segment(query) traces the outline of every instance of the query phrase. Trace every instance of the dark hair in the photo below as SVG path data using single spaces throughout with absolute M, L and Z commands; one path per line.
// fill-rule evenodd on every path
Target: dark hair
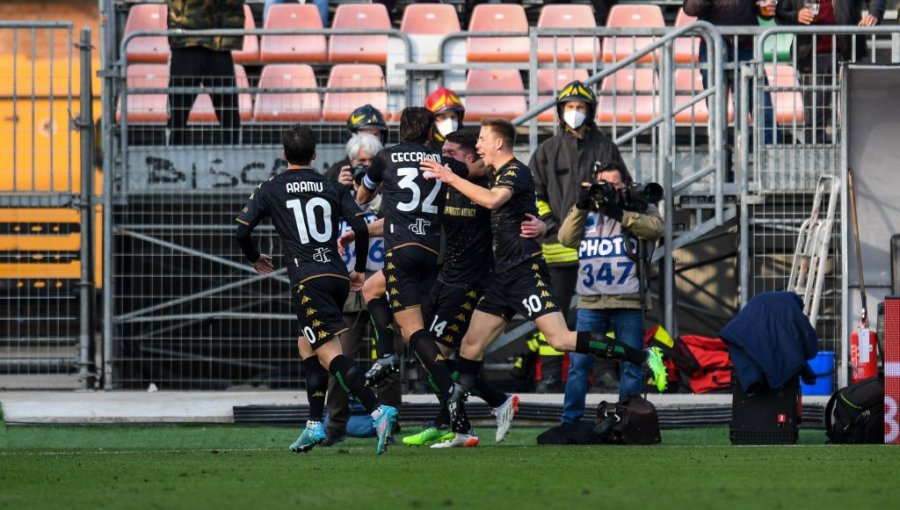
M 399 130 L 400 141 L 404 143 L 413 142 L 424 143 L 427 141 L 434 122 L 434 113 L 423 107 L 407 107 L 402 110 L 401 114 Z
M 516 137 L 516 132 L 515 128 L 511 122 L 505 119 L 495 118 L 483 118 L 481 121 L 481 126 L 488 127 L 498 136 L 504 141 L 504 146 L 510 151 L 512 152 Z
M 596 162 L 594 166 L 594 178 L 600 173 L 610 171 L 618 171 L 622 181 L 625 185 L 630 185 L 633 183 L 633 179 L 625 164 L 618 161 L 611 161 L 607 162 Z
M 316 139 L 312 130 L 308 127 L 297 124 L 284 131 L 282 138 L 282 142 L 286 159 L 290 164 L 299 165 L 309 165 L 315 153 L 316 145 Z
M 459 145 L 463 150 L 468 151 L 475 155 L 475 158 L 478 159 L 478 156 L 476 147 L 478 138 L 477 134 L 471 131 L 461 130 L 457 130 L 447 135 L 444 142 L 451 142 Z

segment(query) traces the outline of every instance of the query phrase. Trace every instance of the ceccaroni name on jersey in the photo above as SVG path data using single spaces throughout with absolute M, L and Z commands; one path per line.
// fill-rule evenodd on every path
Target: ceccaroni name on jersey
M 434 153 L 420 152 L 395 152 L 390 154 L 392 162 L 396 163 L 415 162 L 419 162 L 427 160 L 439 162 L 441 161 L 440 156 Z
M 323 190 L 323 186 L 322 182 L 305 181 L 291 182 L 286 183 L 286 193 L 305 193 L 312 192 L 321 193 Z

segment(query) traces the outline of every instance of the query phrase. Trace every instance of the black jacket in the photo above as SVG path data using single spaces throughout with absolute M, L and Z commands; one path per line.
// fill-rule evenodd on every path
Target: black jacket
M 836 25 L 857 25 L 861 18 L 862 7 L 864 3 L 868 4 L 869 13 L 878 19 L 880 24 L 883 19 L 885 8 L 884 0 L 870 0 L 866 2 L 862 0 L 832 0 L 835 13 Z M 805 5 L 805 0 L 778 0 L 776 7 L 776 21 L 782 25 L 799 25 L 797 18 L 799 12 Z M 797 36 L 794 50 L 796 54 L 798 67 L 801 72 L 809 72 L 812 67 L 813 38 L 809 36 Z M 851 54 L 853 47 L 852 36 L 838 36 L 842 61 L 859 60 L 864 58 L 866 46 L 864 37 L 860 36 L 856 37 L 856 55 Z

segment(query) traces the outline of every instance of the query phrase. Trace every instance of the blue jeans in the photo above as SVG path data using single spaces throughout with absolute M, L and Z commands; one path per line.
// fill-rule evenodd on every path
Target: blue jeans
M 577 331 L 587 331 L 602 334 L 612 330 L 619 341 L 639 350 L 643 348 L 643 327 L 641 310 L 633 309 L 577 309 Z M 589 388 L 588 378 L 593 371 L 595 359 L 594 355 L 571 352 L 570 362 L 563 406 L 562 423 L 577 423 L 584 414 L 586 394 Z M 619 389 L 619 401 L 623 400 L 625 397 L 642 393 L 643 385 L 643 370 L 641 366 L 622 360 L 622 371 Z
M 774 123 L 774 112 L 770 92 L 763 92 L 763 118 L 764 122 L 763 133 L 763 143 L 769 145 L 776 141 L 780 143 L 781 137 L 777 135 L 777 127 Z M 734 93 L 734 101 L 738 100 L 733 77 L 739 76 L 739 69 L 734 70 L 725 70 L 725 80 L 728 84 L 728 88 Z M 738 64 L 753 60 L 753 49 L 737 48 L 737 54 Z M 706 64 L 708 60 L 706 44 L 701 40 L 698 53 L 700 64 Z M 726 58 L 726 62 L 732 62 L 735 55 L 733 46 L 726 42 L 723 48 Z M 704 89 L 708 87 L 707 69 L 700 69 Z M 756 91 L 750 91 L 749 106 L 750 112 L 753 113 L 753 100 L 756 95 Z M 767 78 L 763 76 L 762 86 L 768 86 Z M 739 109 L 736 103 L 734 108 L 736 119 Z
M 313 0 L 312 3 L 318 8 L 322 22 L 324 28 L 329 28 L 329 24 L 328 19 L 329 15 L 328 4 L 328 0 Z M 263 22 L 266 19 L 270 6 L 285 3 L 285 0 L 265 0 L 263 11 Z

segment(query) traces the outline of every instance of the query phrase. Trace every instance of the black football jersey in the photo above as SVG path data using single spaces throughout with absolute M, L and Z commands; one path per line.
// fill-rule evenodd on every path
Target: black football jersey
M 537 216 L 534 179 L 530 168 L 516 158 L 495 170 L 492 187 L 509 187 L 513 193 L 511 198 L 501 206 L 492 211 L 491 218 L 495 272 L 500 273 L 528 259 L 541 254 L 540 245 L 533 239 L 520 238 L 521 222 L 527 220 L 526 213 Z
M 266 216 L 271 217 L 274 226 L 282 240 L 285 259 L 292 285 L 313 274 L 335 274 L 345 276 L 349 273 L 337 250 L 337 241 L 341 234 L 338 221 L 343 218 L 348 221 L 363 214 L 348 188 L 311 170 L 287 170 L 262 183 L 251 195 L 236 221 L 255 227 Z
M 445 208 L 442 219 L 445 238 L 444 263 L 439 277 L 443 282 L 469 284 L 474 283 L 492 269 L 491 223 L 489 210 L 476 204 L 470 199 L 452 187 L 447 187 Z M 490 178 L 486 177 L 474 182 L 484 187 L 490 186 Z
M 445 186 L 438 179 L 425 179 L 419 162 L 430 160 L 441 162 L 451 167 L 455 173 L 465 176 L 468 168 L 463 164 L 449 158 L 444 158 L 439 154 L 418 143 L 402 143 L 380 151 L 376 156 L 366 174 L 367 180 L 374 184 L 382 184 L 382 211 L 385 219 L 384 232 L 384 244 L 387 251 L 404 245 L 417 244 L 437 253 L 440 249 L 441 229 L 441 213 L 446 199 Z

